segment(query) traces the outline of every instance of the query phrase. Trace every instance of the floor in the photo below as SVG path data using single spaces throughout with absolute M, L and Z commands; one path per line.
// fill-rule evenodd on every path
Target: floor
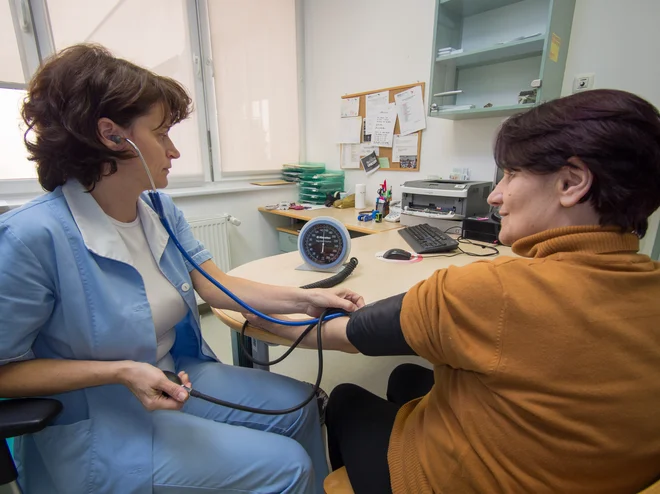
M 324 351 L 324 372 L 321 387 L 329 394 L 333 388 L 339 384 L 348 382 L 357 384 L 381 396 L 385 396 L 387 380 L 392 369 L 401 363 L 412 362 L 422 365 L 429 366 L 425 361 L 418 357 L 373 357 L 330 351 Z M 308 382 L 314 382 L 317 374 L 317 354 L 316 350 L 297 349 L 288 358 L 281 363 L 272 367 L 270 371 Z M 202 314 L 202 331 L 204 337 L 220 360 L 226 363 L 232 363 L 232 354 L 230 334 L 230 329 L 209 312 Z M 270 347 L 269 356 L 270 360 L 279 357 L 288 348 L 282 347 Z

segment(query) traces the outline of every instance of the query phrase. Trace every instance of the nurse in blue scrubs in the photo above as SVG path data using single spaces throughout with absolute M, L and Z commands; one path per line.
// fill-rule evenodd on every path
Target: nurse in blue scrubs
M 80 45 L 64 50 L 43 65 L 30 83 L 22 114 L 30 130 L 25 144 L 37 167 L 39 182 L 48 193 L 0 218 L 0 397 L 53 396 L 65 405 L 54 426 L 16 440 L 15 453 L 23 489 L 32 494 L 321 493 L 327 466 L 315 400 L 296 413 L 278 416 L 253 414 L 194 400 L 165 378 L 161 370 L 174 370 L 201 392 L 244 405 L 273 409 L 289 408 L 310 394 L 310 386 L 276 374 L 220 364 L 202 337 L 194 291 L 212 306 L 229 309 L 240 308 L 190 266 L 169 239 L 144 191 L 151 187 L 145 171 L 126 141 L 114 142 L 111 136 L 129 137 L 142 151 L 158 189 L 166 186 L 168 173 L 179 153 L 168 135 L 169 129 L 189 115 L 192 102 L 180 84 L 110 55 L 102 47 Z M 316 316 L 324 307 L 338 307 L 351 311 L 365 304 L 360 296 L 346 289 L 312 290 L 264 285 L 226 275 L 215 266 L 208 251 L 194 238 L 182 213 L 165 194 L 161 194 L 165 215 L 186 251 L 214 277 L 248 303 L 266 313 L 305 313 Z

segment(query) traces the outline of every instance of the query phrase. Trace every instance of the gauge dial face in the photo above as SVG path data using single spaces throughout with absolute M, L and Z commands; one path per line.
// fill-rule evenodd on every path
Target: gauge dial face
M 322 223 L 311 226 L 305 233 L 303 240 L 302 247 L 306 256 L 311 260 L 319 264 L 330 264 L 336 261 L 342 254 L 344 247 L 344 242 L 342 236 L 336 227 L 332 225 Z

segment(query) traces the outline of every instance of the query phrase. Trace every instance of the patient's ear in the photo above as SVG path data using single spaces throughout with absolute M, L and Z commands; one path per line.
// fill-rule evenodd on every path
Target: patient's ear
M 572 157 L 567 160 L 569 164 L 559 171 L 559 180 L 558 182 L 560 202 L 563 207 L 572 207 L 579 203 L 589 192 L 593 183 L 593 174 L 585 163 L 579 157 Z

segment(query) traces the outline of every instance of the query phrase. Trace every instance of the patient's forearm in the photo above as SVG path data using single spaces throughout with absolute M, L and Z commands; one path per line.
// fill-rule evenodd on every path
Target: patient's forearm
M 377 302 L 364 307 L 353 313 L 348 317 L 342 317 L 328 321 L 323 326 L 323 349 L 332 350 L 337 350 L 349 353 L 361 353 L 372 356 L 414 355 L 416 354 L 408 344 L 404 337 L 400 322 L 400 314 L 404 293 Z M 303 347 L 317 348 L 316 329 L 313 329 L 305 338 L 302 343 Z
M 43 396 L 52 395 L 84 388 L 108 384 L 119 383 L 118 375 L 127 362 L 113 361 L 88 361 L 49 359 L 36 359 L 27 361 L 15 362 L 0 366 L 0 397 L 7 398 Z
M 351 344 L 347 337 L 346 330 L 349 319 L 348 317 L 339 317 L 326 322 L 322 326 L 322 345 L 324 350 L 334 350 L 349 353 L 359 353 L 357 349 Z M 317 329 L 313 328 L 306 336 L 301 343 L 301 347 L 308 348 L 317 348 Z

